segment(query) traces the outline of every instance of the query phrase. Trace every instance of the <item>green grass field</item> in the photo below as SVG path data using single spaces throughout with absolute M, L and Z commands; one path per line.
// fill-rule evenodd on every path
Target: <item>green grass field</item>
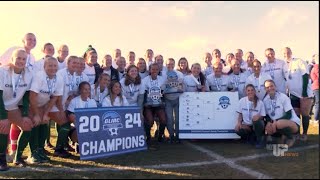
M 149 150 L 88 161 L 80 161 L 79 156 L 74 153 L 72 158 L 66 159 L 52 156 L 54 150 L 50 150 L 51 162 L 37 165 L 30 165 L 24 168 L 17 168 L 10 164 L 11 170 L 4 172 L 0 172 L 0 178 L 67 178 L 77 179 L 98 178 L 152 178 L 183 178 L 187 179 L 204 178 L 265 178 L 290 178 L 299 179 L 306 178 L 319 179 L 319 126 L 315 124 L 310 124 L 308 142 L 297 141 L 294 146 L 287 151 L 295 156 L 289 156 L 277 157 L 272 154 L 272 151 L 265 149 L 257 149 L 253 146 L 248 144 L 243 144 L 236 140 L 197 140 L 195 141 L 185 140 L 180 144 L 175 144 L 161 143 L 158 150 Z M 52 135 L 51 142 L 55 145 L 56 137 L 56 133 L 54 129 L 51 129 Z M 25 155 L 29 153 L 27 148 Z

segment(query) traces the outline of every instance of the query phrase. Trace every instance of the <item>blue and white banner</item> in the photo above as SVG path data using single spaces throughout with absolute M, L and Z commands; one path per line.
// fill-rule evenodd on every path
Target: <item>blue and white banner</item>
M 238 92 L 185 92 L 180 96 L 179 101 L 179 138 L 184 139 L 237 139 L 241 138 L 235 133 L 235 126 L 237 122 L 237 118 L 238 114 L 236 112 L 239 103 Z
M 147 149 L 145 138 L 144 126 L 140 114 L 140 107 L 136 106 L 132 107 L 115 107 L 93 108 L 83 108 L 75 109 L 76 121 L 75 125 L 77 130 L 78 140 L 79 144 L 80 158 L 82 160 L 94 159 L 121 154 L 139 151 Z

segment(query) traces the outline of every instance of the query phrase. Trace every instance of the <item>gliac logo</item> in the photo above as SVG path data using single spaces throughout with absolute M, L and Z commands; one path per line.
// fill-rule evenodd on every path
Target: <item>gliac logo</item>
M 229 106 L 227 105 L 230 105 L 230 99 L 226 96 L 222 96 L 221 98 L 220 96 L 219 102 L 219 106 L 220 104 L 222 108 L 225 109 Z
M 104 113 L 102 117 L 103 123 L 103 130 L 109 131 L 108 132 L 110 136 L 118 136 L 120 127 L 121 128 L 123 128 L 123 124 L 121 122 L 121 117 L 117 112 L 111 111 L 107 111 L 109 112 Z

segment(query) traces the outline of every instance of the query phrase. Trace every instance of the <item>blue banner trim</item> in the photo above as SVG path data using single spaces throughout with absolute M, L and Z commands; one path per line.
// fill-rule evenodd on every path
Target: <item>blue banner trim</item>
M 179 130 L 179 133 L 235 133 L 235 130 L 233 129 L 222 129 L 218 130 L 213 129 L 209 130 Z

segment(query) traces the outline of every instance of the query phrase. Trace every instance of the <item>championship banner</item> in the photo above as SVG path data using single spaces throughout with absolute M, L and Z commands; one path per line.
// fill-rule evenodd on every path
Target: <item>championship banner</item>
M 234 129 L 237 122 L 238 115 L 236 112 L 239 102 L 238 96 L 238 92 L 185 92 L 180 96 L 179 103 L 179 138 L 184 139 L 238 139 L 241 137 L 236 134 Z
M 139 151 L 147 149 L 143 122 L 141 120 L 140 111 L 140 107 L 136 106 L 130 107 L 114 107 L 92 108 L 83 108 L 75 109 L 76 121 L 75 125 L 77 129 L 78 140 L 79 144 L 80 158 L 82 160 L 94 159 L 116 155 Z

